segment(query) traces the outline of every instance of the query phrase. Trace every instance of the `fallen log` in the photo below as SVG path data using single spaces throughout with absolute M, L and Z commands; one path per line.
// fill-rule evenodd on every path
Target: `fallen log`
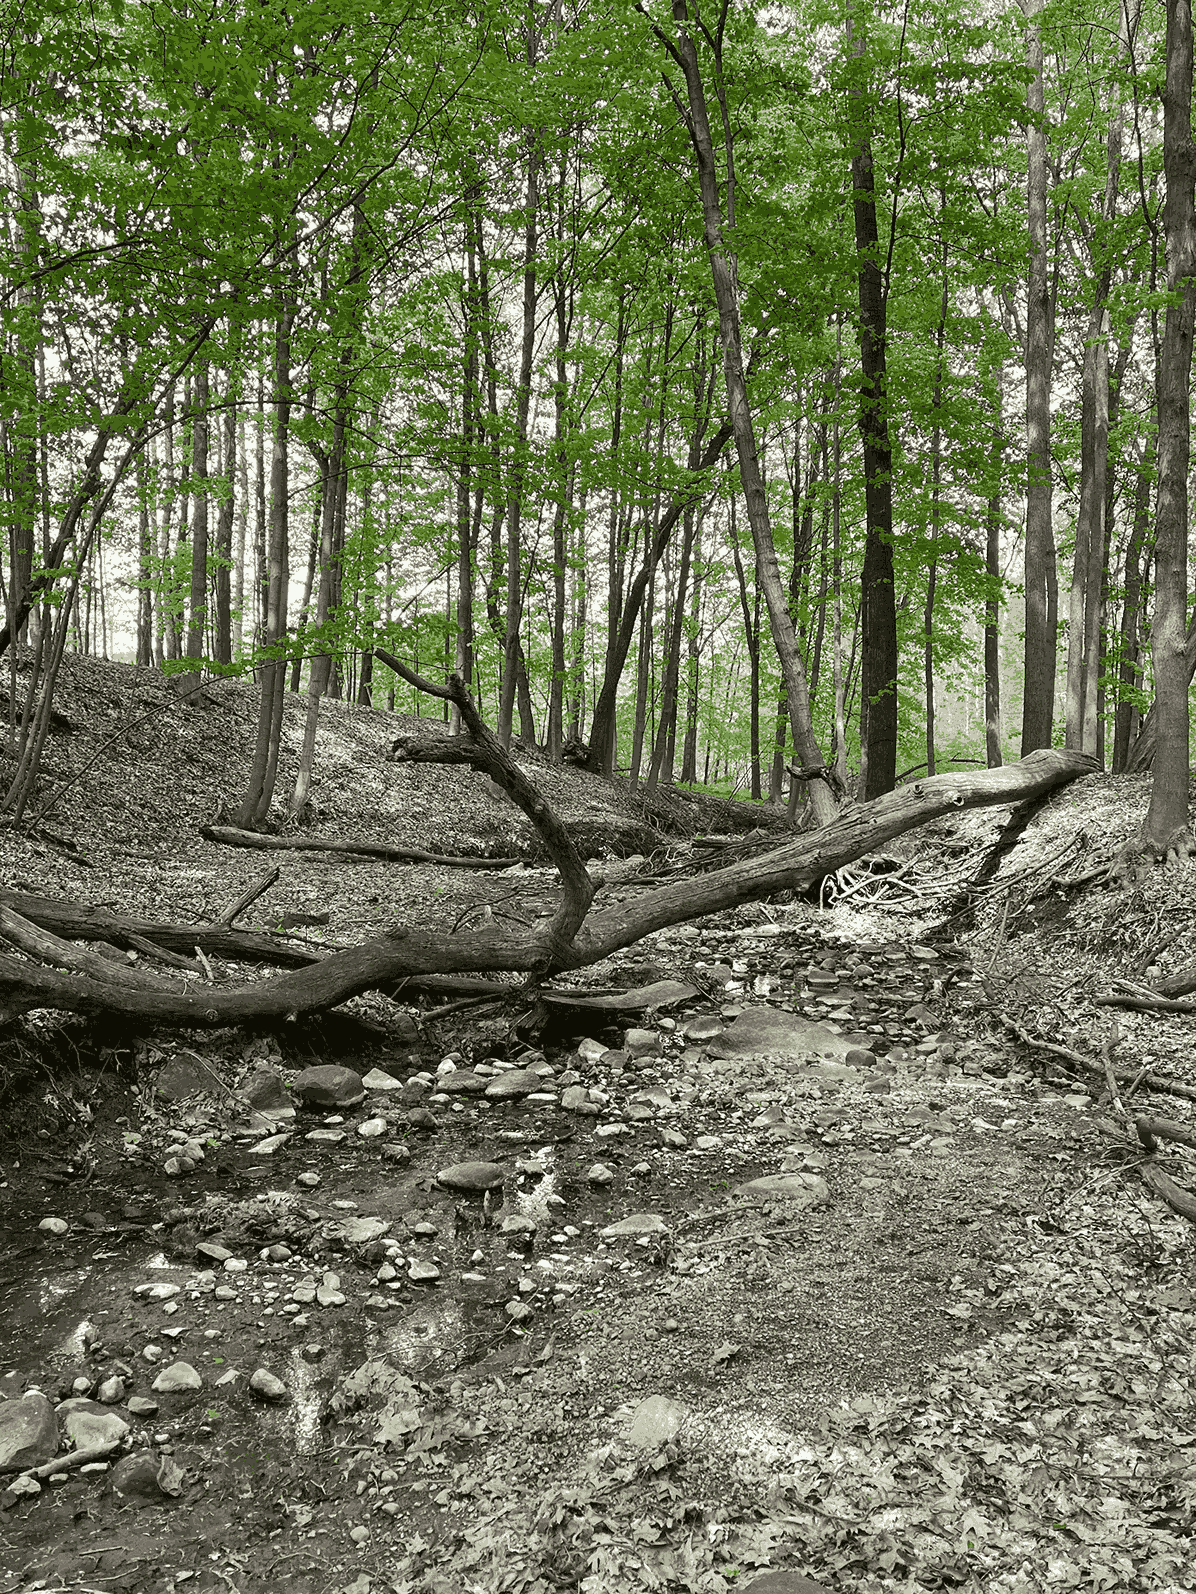
M 440 866 L 484 870 L 499 870 L 512 867 L 522 860 L 514 857 L 493 858 L 477 856 L 441 855 L 410 848 L 401 848 L 379 843 L 324 840 L 299 836 L 273 836 L 230 827 L 209 825 L 201 828 L 201 834 L 204 838 L 223 845 L 261 850 L 286 850 L 328 853 L 394 862 L 424 862 Z
M 803 835 L 765 855 L 744 859 L 695 879 L 673 882 L 591 913 L 595 885 L 562 821 L 483 722 L 463 683 L 454 675 L 445 688 L 426 681 L 399 665 L 400 672 L 420 689 L 458 705 L 464 731 L 399 739 L 391 755 L 397 760 L 468 765 L 496 780 L 533 823 L 561 878 L 561 895 L 551 919 L 529 927 L 494 923 L 459 933 L 400 928 L 274 977 L 234 988 L 130 990 L 102 977 L 69 975 L 11 956 L 0 955 L 0 1008 L 10 1014 L 36 1007 L 121 1015 L 133 1021 L 201 1027 L 287 1020 L 338 1005 L 354 995 L 413 976 L 523 972 L 541 978 L 598 961 L 654 931 L 784 891 L 798 891 L 921 824 L 962 808 L 1030 801 L 1096 770 L 1096 761 L 1072 750 L 1041 750 L 1002 768 L 929 777 L 866 804 L 850 804 L 824 829 Z M 178 944 L 235 957 L 246 942 L 268 940 L 231 931 L 188 927 Z M 136 923 L 136 932 L 158 942 L 154 927 Z M 103 938 L 117 940 L 108 914 Z M 81 939 L 78 918 L 65 934 Z M 42 922 L 26 908 L 23 916 Z
M 0 903 L 41 929 L 68 941 L 105 941 L 144 952 L 144 941 L 174 953 L 194 955 L 197 946 L 208 954 L 239 962 L 298 968 L 318 962 L 320 954 L 266 935 L 214 925 L 171 924 L 122 915 L 111 910 L 11 891 L 0 891 Z

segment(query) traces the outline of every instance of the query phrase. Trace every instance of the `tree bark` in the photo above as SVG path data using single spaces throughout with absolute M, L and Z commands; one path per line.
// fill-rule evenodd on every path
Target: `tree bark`
M 1191 0 L 1167 0 L 1166 68 L 1163 95 L 1166 192 L 1164 214 L 1167 260 L 1167 286 L 1172 298 L 1167 307 L 1157 381 L 1159 479 L 1156 502 L 1156 582 L 1151 641 L 1159 737 L 1154 758 L 1151 800 L 1142 833 L 1143 842 L 1159 854 L 1169 851 L 1188 830 L 1189 760 L 1188 672 L 1186 663 L 1187 595 L 1188 475 L 1190 460 L 1190 393 L 1193 329 L 1196 312 L 1196 156 L 1191 125 L 1193 46 Z

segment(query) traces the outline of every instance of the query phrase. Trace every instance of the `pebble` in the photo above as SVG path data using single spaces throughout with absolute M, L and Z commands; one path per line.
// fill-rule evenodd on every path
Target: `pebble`
M 314 1172 L 308 1171 L 298 1175 L 296 1182 L 308 1188 L 314 1188 L 320 1184 L 321 1180 L 320 1175 Z
M 57 1236 L 61 1236 L 67 1233 L 69 1229 L 69 1224 L 66 1220 L 56 1217 L 46 1217 L 39 1222 L 38 1227 L 39 1231 Z

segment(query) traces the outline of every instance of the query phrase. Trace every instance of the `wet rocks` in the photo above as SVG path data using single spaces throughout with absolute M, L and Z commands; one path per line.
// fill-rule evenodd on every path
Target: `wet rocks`
M 711 1044 L 710 1052 L 720 1057 L 742 1057 L 756 1055 L 784 1056 L 799 1062 L 812 1058 L 841 1061 L 853 1047 L 828 1027 L 797 1014 L 770 1007 L 755 1006 L 744 1008 L 727 1027 L 725 1033 Z
M 478 1074 L 468 1070 L 455 1070 L 442 1076 L 438 1082 L 440 1090 L 451 1095 L 469 1095 L 478 1096 L 486 1093 L 491 1082 L 489 1076 Z
M 503 1165 L 484 1161 L 467 1161 L 441 1170 L 436 1176 L 437 1182 L 444 1188 L 473 1193 L 483 1193 L 502 1185 L 506 1171 Z
M 300 1072 L 293 1081 L 292 1093 L 304 1106 L 319 1108 L 340 1108 L 354 1106 L 364 1100 L 365 1090 L 361 1076 L 351 1069 L 340 1065 L 324 1064 L 307 1068 Z
M 30 1391 L 18 1399 L 0 1402 L 0 1473 L 23 1470 L 44 1464 L 56 1454 L 58 1447 L 58 1430 L 54 1411 L 45 1395 L 38 1391 Z

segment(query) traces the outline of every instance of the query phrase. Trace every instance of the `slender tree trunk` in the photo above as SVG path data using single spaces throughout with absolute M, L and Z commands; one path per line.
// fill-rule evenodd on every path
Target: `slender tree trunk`
M 660 35 L 685 76 L 688 108 L 687 123 L 697 162 L 703 210 L 705 240 L 719 315 L 729 416 L 738 452 L 741 482 L 756 555 L 757 578 L 764 595 L 787 692 L 794 743 L 803 766 L 822 769 L 824 761 L 814 734 L 805 673 L 778 565 L 745 377 L 734 255 L 726 250 L 723 233 L 724 219 L 715 152 L 696 46 L 688 27 L 688 0 L 674 0 L 675 41 Z M 816 823 L 829 824 L 837 812 L 837 803 L 827 782 L 816 778 L 809 785 Z M 728 170 L 726 222 L 734 227 L 734 176 L 729 121 L 724 115 L 725 156 Z M 716 73 L 721 80 L 721 61 L 716 61 Z
M 213 643 L 213 655 L 218 665 L 231 666 L 233 659 L 233 632 L 232 615 L 234 551 L 233 542 L 237 503 L 238 383 L 235 367 L 230 366 L 226 383 L 224 412 L 222 418 L 222 470 L 224 485 L 218 515 L 215 543 L 214 601 L 215 619 Z
M 1157 382 L 1159 480 L 1157 489 L 1155 551 L 1156 578 L 1151 640 L 1159 736 L 1154 758 L 1151 799 L 1142 834 L 1145 844 L 1162 853 L 1188 832 L 1189 764 L 1188 673 L 1186 655 L 1187 609 L 1188 474 L 1190 463 L 1190 393 L 1193 329 L 1196 309 L 1196 159 L 1191 122 L 1193 42 L 1190 0 L 1167 0 L 1166 67 L 1163 93 L 1166 194 L 1164 209 L 1168 292 L 1174 296 L 1167 306 Z
M 1026 402 L 1027 470 L 1025 550 L 1025 655 L 1021 757 L 1052 744 L 1057 641 L 1053 595 L 1056 577 L 1052 518 L 1051 425 L 1050 403 L 1053 354 L 1053 311 L 1049 279 L 1047 205 L 1048 163 L 1042 41 L 1038 18 L 1045 0 L 1021 0 L 1027 23 L 1027 63 L 1031 79 L 1026 98 L 1029 113 L 1027 203 L 1030 252 L 1026 321 Z
M 198 667 L 179 679 L 180 690 L 186 695 L 198 689 L 201 679 L 199 664 L 205 656 L 208 609 L 209 520 L 208 511 L 208 467 L 210 420 L 209 411 L 209 366 L 205 357 L 196 362 L 191 392 L 191 457 L 190 474 L 192 505 L 191 532 L 191 564 L 186 657 Z
M 1002 521 L 1003 422 L 1002 417 L 1004 370 L 1000 364 L 994 372 L 996 404 L 990 449 L 990 470 L 991 486 L 986 508 L 985 528 L 986 538 L 986 579 L 984 646 L 986 757 L 988 768 L 1002 767 L 1003 759 L 1000 720 L 1000 605 L 1001 577 L 1000 536 Z
M 1118 679 L 1120 689 L 1114 717 L 1114 744 L 1112 766 L 1114 774 L 1126 771 L 1130 746 L 1138 734 L 1139 711 L 1133 695 L 1141 686 L 1140 650 L 1141 596 L 1150 554 L 1146 547 L 1150 524 L 1151 491 L 1154 472 L 1154 439 L 1152 433 L 1138 467 L 1130 534 L 1125 557 L 1124 592 L 1119 643 Z

